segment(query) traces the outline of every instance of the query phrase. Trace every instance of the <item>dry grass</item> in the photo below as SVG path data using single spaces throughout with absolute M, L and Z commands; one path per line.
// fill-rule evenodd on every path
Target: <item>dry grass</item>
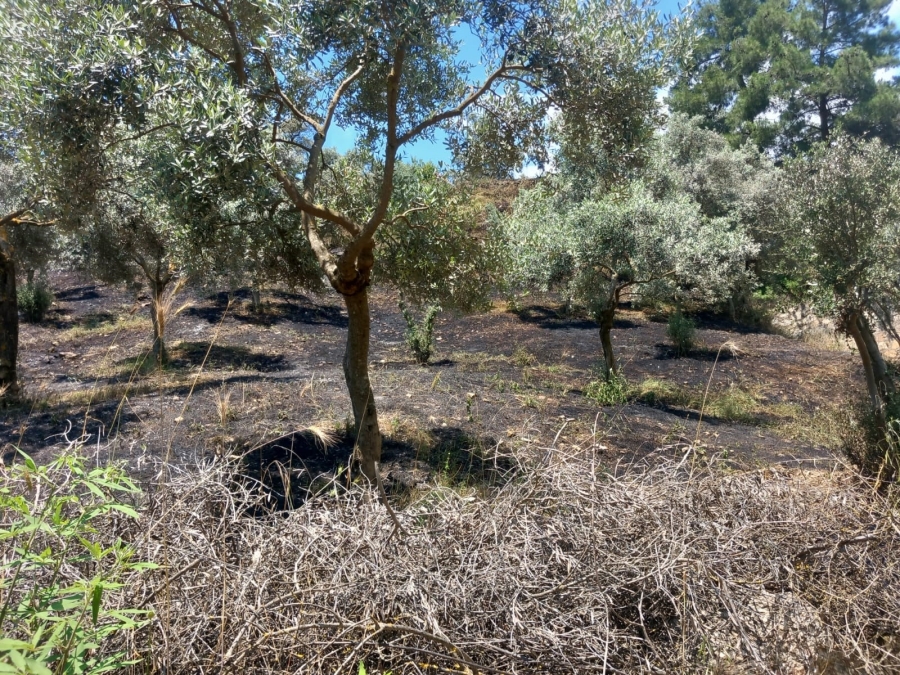
M 149 333 L 151 329 L 151 319 L 145 315 L 138 315 L 126 314 L 116 317 L 115 321 L 88 321 L 84 324 L 76 325 L 60 334 L 58 339 L 60 342 L 80 339 L 91 336 L 103 336 L 112 335 L 122 331 L 127 331 L 140 329 Z
M 681 461 L 612 478 L 585 455 L 565 456 L 557 449 L 535 449 L 542 458 L 520 466 L 512 479 L 486 497 L 436 487 L 396 513 L 400 530 L 389 512 L 362 489 L 335 482 L 294 511 L 264 514 L 266 494 L 235 474 L 235 465 L 219 464 L 169 475 L 148 496 L 139 528 L 126 534 L 141 556 L 164 567 L 127 588 L 120 600 L 155 608 L 157 620 L 127 646 L 144 660 L 139 672 L 194 673 L 356 673 L 362 661 L 368 673 L 717 673 L 893 673 L 900 667 L 900 530 L 895 509 L 848 471 L 831 475 L 770 470 L 732 474 L 693 466 L 690 447 Z

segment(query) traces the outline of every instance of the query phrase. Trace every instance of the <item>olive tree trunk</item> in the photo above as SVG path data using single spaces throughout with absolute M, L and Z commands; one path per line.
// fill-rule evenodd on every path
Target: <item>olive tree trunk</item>
M 618 365 L 613 350 L 611 338 L 611 331 L 614 324 L 615 310 L 615 306 L 607 306 L 600 314 L 599 318 L 600 330 L 600 338 L 604 362 L 604 376 L 607 381 L 618 374 Z
M 19 326 L 15 263 L 12 257 L 2 232 L 0 232 L 0 396 L 7 397 L 13 397 L 18 394 L 17 367 L 17 359 L 19 336 Z
M 369 377 L 368 366 L 370 336 L 371 330 L 367 288 L 364 287 L 356 293 L 343 296 L 348 315 L 348 329 L 346 349 L 343 364 L 345 378 L 352 405 L 356 430 L 355 453 L 363 475 L 373 484 L 377 484 L 377 464 L 381 459 L 382 440 L 374 397 Z
M 617 361 L 614 354 L 611 338 L 611 333 L 614 323 L 616 311 L 618 308 L 621 292 L 628 284 L 623 285 L 614 283 L 606 299 L 595 314 L 599 327 L 600 339 L 604 362 L 604 376 L 607 381 L 618 375 L 619 371 Z
M 896 386 L 888 370 L 869 323 L 865 316 L 861 313 L 855 313 L 846 320 L 846 330 L 854 340 L 862 361 L 866 378 L 867 389 L 872 407 L 882 425 L 886 424 L 885 413 L 885 406 L 896 393 Z

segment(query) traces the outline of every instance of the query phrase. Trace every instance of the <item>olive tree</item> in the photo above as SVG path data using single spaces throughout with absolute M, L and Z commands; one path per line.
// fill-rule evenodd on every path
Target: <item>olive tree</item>
M 642 124 L 652 106 L 654 88 L 664 80 L 672 60 L 666 50 L 668 30 L 643 3 L 625 0 L 606 3 L 565 0 L 416 0 L 401 3 L 372 0 L 289 2 L 143 0 L 135 16 L 166 56 L 176 58 L 168 71 L 176 78 L 181 101 L 171 118 L 198 134 L 198 153 L 182 164 L 201 184 L 217 176 L 215 164 L 204 159 L 204 138 L 230 150 L 234 161 L 250 161 L 280 184 L 285 198 L 300 215 L 302 230 L 327 282 L 343 299 L 349 319 L 344 371 L 357 429 L 357 454 L 362 473 L 374 482 L 381 453 L 381 434 L 368 369 L 370 322 L 368 288 L 373 278 L 377 250 L 384 248 L 385 235 L 418 211 L 392 208 L 398 164 L 404 148 L 414 141 L 433 138 L 438 128 L 454 129 L 454 122 L 500 91 L 523 91 L 528 97 L 539 125 L 553 105 L 561 110 L 568 129 L 595 130 L 613 151 L 628 149 L 632 129 Z M 376 189 L 359 209 L 347 212 L 322 191 L 324 148 L 334 127 L 353 128 L 364 146 L 378 155 Z M 459 58 L 463 26 L 478 39 L 486 76 L 477 82 L 470 77 L 471 66 Z M 298 169 L 286 167 L 277 150 L 285 145 L 300 151 L 303 161 Z M 425 237 L 421 257 L 433 255 L 437 243 Z M 413 256 L 395 259 L 402 265 Z
M 0 89 L 0 153 L 8 169 L 0 222 L 0 389 L 11 395 L 17 392 L 18 312 L 15 286 L 17 247 L 21 255 L 29 254 L 24 245 L 36 243 L 18 228 L 63 227 L 77 223 L 80 213 L 91 205 L 99 188 L 106 182 L 105 160 L 115 143 L 115 129 L 123 120 L 129 126 L 139 125 L 144 102 L 153 96 L 142 85 L 143 73 L 152 65 L 143 57 L 143 44 L 133 32 L 134 26 L 122 7 L 91 0 L 4 0 L 0 6 L 0 70 L 5 85 Z
M 640 179 L 602 196 L 570 201 L 567 191 L 541 186 L 520 195 L 504 225 L 511 253 L 510 275 L 519 286 L 544 289 L 563 288 L 569 296 L 586 307 L 598 323 L 605 375 L 608 379 L 619 372 L 612 344 L 611 333 L 623 291 L 653 288 L 654 292 L 687 293 L 705 302 L 716 301 L 744 276 L 744 260 L 755 248 L 742 229 L 734 227 L 726 218 L 705 218 L 696 202 L 683 195 L 658 199 Z
M 732 147 L 723 135 L 702 127 L 702 118 L 675 114 L 667 120 L 664 133 L 658 134 L 653 144 L 645 174 L 648 185 L 657 198 L 685 195 L 697 204 L 705 218 L 725 218 L 735 227 L 744 231 L 759 247 L 745 262 L 754 274 L 751 284 L 736 284 L 727 298 L 732 317 L 737 318 L 738 310 L 750 301 L 750 295 L 758 282 L 771 282 L 771 252 L 777 248 L 778 238 L 772 224 L 777 215 L 772 195 L 777 191 L 779 172 L 773 162 L 748 142 L 737 148 Z
M 897 394 L 897 384 L 884 359 L 873 332 L 873 322 L 884 321 L 888 328 L 890 317 L 900 302 L 900 155 L 877 140 L 863 141 L 840 135 L 830 143 L 816 146 L 808 156 L 793 161 L 787 166 L 778 201 L 783 242 L 780 259 L 782 270 L 799 281 L 807 296 L 822 310 L 835 318 L 837 329 L 854 341 L 863 365 L 870 404 L 881 424 L 885 424 L 886 408 Z

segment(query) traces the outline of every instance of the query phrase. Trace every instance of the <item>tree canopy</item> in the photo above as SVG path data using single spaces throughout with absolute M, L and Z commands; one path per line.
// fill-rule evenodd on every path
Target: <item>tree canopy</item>
M 220 167 L 254 167 L 282 186 L 284 197 L 300 216 L 306 240 L 329 284 L 343 297 L 350 318 L 344 370 L 354 409 L 362 471 L 373 481 L 382 443 L 368 373 L 369 311 L 366 293 L 375 265 L 377 244 L 401 235 L 419 209 L 396 207 L 395 188 L 403 183 L 398 167 L 404 146 L 419 138 L 432 138 L 439 127 L 452 133 L 479 104 L 490 114 L 490 101 L 518 94 L 526 99 L 531 123 L 541 129 L 551 108 L 559 111 L 568 134 L 589 137 L 615 152 L 628 153 L 641 138 L 654 106 L 652 92 L 671 72 L 673 51 L 680 45 L 680 26 L 663 24 L 642 3 L 624 0 L 604 4 L 559 0 L 509 1 L 423 0 L 401 3 L 366 0 L 351 2 L 243 2 L 146 0 L 136 6 L 135 21 L 171 62 L 168 69 L 180 93 L 169 109 L 169 121 L 192 134 L 190 149 L 177 163 L 195 193 L 213 189 L 216 182 L 231 179 Z M 379 159 L 369 165 L 373 184 L 364 201 L 347 208 L 338 195 L 324 191 L 325 141 L 335 125 L 355 130 L 362 146 Z M 444 256 L 440 233 L 437 237 L 407 236 L 406 244 L 424 247 L 382 260 L 399 266 L 395 276 L 403 276 L 412 261 Z M 486 76 L 473 82 L 472 65 L 459 60 L 463 27 L 477 40 Z M 291 148 L 299 161 L 288 166 L 281 148 Z
M 874 338 L 872 323 L 880 321 L 887 327 L 900 299 L 900 155 L 877 140 L 863 142 L 842 135 L 830 143 L 816 146 L 809 156 L 797 159 L 788 165 L 778 200 L 782 217 L 779 226 L 784 232 L 785 241 L 780 257 L 782 269 L 797 279 L 803 292 L 821 311 L 834 317 L 839 330 L 854 340 L 863 362 L 870 399 L 875 409 L 881 411 L 896 393 L 896 386 Z
M 878 70 L 899 65 L 900 33 L 886 15 L 891 0 L 722 0 L 703 3 L 696 14 L 701 34 L 691 65 L 678 79 L 668 99 L 673 110 L 703 117 L 707 126 L 728 136 L 737 145 L 749 139 L 758 146 L 782 155 L 805 151 L 818 141 L 827 140 L 837 127 L 856 135 L 875 135 L 890 143 L 900 142 L 900 96 L 895 82 L 878 81 Z

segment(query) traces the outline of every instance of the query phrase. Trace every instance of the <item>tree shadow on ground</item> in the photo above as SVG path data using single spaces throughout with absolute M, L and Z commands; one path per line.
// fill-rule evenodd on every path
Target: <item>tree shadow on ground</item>
M 48 313 L 46 320 L 52 324 L 55 329 L 69 329 L 77 327 L 89 330 L 93 330 L 105 325 L 114 325 L 118 320 L 118 316 L 108 311 L 101 311 L 87 314 L 77 317 L 72 317 L 69 311 L 56 309 Z
M 553 330 L 564 329 L 595 329 L 598 325 L 593 321 L 583 317 L 574 316 L 550 307 L 535 305 L 531 305 L 522 308 L 515 314 L 521 321 L 539 326 L 539 327 Z
M 314 325 L 328 325 L 346 329 L 348 324 L 347 317 L 343 315 L 339 307 L 319 304 L 301 294 L 277 291 L 269 294 L 277 300 L 264 302 L 261 311 L 254 311 L 246 306 L 252 296 L 249 289 L 239 289 L 231 294 L 230 298 L 245 301 L 240 305 L 232 304 L 229 314 L 233 319 L 242 323 L 264 326 L 271 326 L 284 322 Z M 215 304 L 211 307 L 193 307 L 187 310 L 188 314 L 212 323 L 217 323 L 221 321 L 229 302 L 229 294 L 222 292 L 206 298 Z
M 266 510 L 287 510 L 297 507 L 312 496 L 347 488 L 348 467 L 351 479 L 359 475 L 351 466 L 355 436 L 350 430 L 324 441 L 320 435 L 310 430 L 299 430 L 247 450 L 241 457 L 240 483 L 264 495 L 265 506 L 255 510 L 252 515 L 259 515 Z M 415 443 L 404 437 L 384 436 L 381 463 L 383 485 L 387 494 L 401 502 L 407 499 L 412 491 L 433 481 L 452 487 L 496 485 L 508 479 L 516 467 L 510 458 L 487 450 L 497 446 L 493 439 L 478 439 L 458 428 L 431 429 L 424 443 Z
M 687 359 L 704 362 L 723 362 L 733 360 L 735 357 L 734 353 L 729 348 L 712 348 L 704 346 L 699 346 L 691 348 L 686 354 L 680 355 L 672 345 L 660 343 L 655 345 L 656 352 L 653 359 L 660 360 Z
M 89 285 L 62 290 L 58 291 L 54 291 L 54 295 L 57 300 L 67 302 L 76 302 L 90 300 L 95 300 L 101 297 L 95 285 Z
M 551 330 L 568 329 L 597 330 L 599 325 L 593 320 L 582 316 L 568 314 L 564 310 L 538 305 L 532 305 L 523 308 L 516 313 L 521 321 Z M 626 319 L 616 318 L 613 328 L 620 329 L 627 329 L 639 327 L 641 325 Z
M 206 368 L 215 369 L 231 368 L 261 372 L 276 372 L 289 370 L 291 365 L 283 354 L 265 354 L 254 352 L 244 347 L 213 344 L 211 347 L 209 342 L 197 341 L 199 342 L 181 342 L 170 350 L 171 361 L 170 366 L 177 368 L 188 368 L 205 364 Z
M 86 421 L 83 412 L 73 417 L 73 404 L 55 404 L 36 411 L 36 402 L 24 399 L 18 406 L 23 415 L 14 427 L 10 416 L 10 424 L 0 424 L 0 460 L 7 464 L 15 458 L 17 447 L 28 448 L 28 454 L 42 461 L 59 453 L 54 449 L 61 443 L 65 444 L 67 439 L 83 437 L 94 440 L 110 436 L 114 430 L 129 424 L 142 421 L 130 408 L 120 406 L 120 400 L 93 401 Z M 10 414 L 16 411 L 7 409 Z

